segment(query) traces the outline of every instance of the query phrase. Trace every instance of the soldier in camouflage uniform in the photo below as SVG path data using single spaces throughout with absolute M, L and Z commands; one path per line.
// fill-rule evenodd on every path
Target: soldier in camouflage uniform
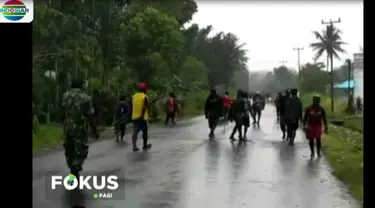
M 81 79 L 72 80 L 71 89 L 65 93 L 63 97 L 62 104 L 65 112 L 64 133 L 65 140 L 64 142 L 65 154 L 68 167 L 70 168 L 71 174 L 78 176 L 79 172 L 82 170 L 82 166 L 84 161 L 87 157 L 88 153 L 88 126 L 90 125 L 97 139 L 99 136 L 96 126 L 94 112 L 91 97 L 86 94 L 83 90 L 84 86 L 84 81 Z

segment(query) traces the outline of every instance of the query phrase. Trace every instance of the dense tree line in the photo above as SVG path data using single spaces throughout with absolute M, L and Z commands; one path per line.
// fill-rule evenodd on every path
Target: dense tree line
M 308 92 L 326 93 L 329 92 L 330 76 L 330 72 L 326 70 L 326 65 L 321 62 L 316 62 L 314 63 L 307 63 L 301 66 L 301 81 L 298 80 L 298 75 L 297 70 L 289 68 L 285 66 L 280 66 L 275 68 L 271 71 L 262 71 L 254 72 L 250 73 L 250 89 L 253 89 L 255 91 L 270 92 L 274 94 L 278 92 L 283 91 L 288 88 L 299 88 L 301 91 Z M 346 63 L 343 63 L 340 67 L 333 69 L 333 79 L 335 84 L 343 82 L 348 80 L 348 67 Z M 351 76 L 353 76 L 353 72 L 351 72 Z
M 171 1 L 156 2 L 143 0 L 137 1 L 129 1 L 109 0 L 105 1 L 91 0 L 73 1 L 69 0 L 53 1 L 35 2 L 35 19 L 33 25 L 33 100 L 34 114 L 40 121 L 47 122 L 54 121 L 61 122 L 60 104 L 62 95 L 69 88 L 69 84 L 72 77 L 79 76 L 88 80 L 90 95 L 93 90 L 98 90 L 105 101 L 103 107 L 111 117 L 113 108 L 120 94 L 130 95 L 134 90 L 135 84 L 140 81 L 150 82 L 150 95 L 155 102 L 171 91 L 182 97 L 202 90 L 206 90 L 218 84 L 223 84 L 228 88 L 233 86 L 233 77 L 235 72 L 246 71 L 247 58 L 243 46 L 234 34 L 220 32 L 214 35 L 210 34 L 213 26 L 202 28 L 195 24 L 188 27 L 184 27 L 198 10 L 197 5 L 193 0 Z

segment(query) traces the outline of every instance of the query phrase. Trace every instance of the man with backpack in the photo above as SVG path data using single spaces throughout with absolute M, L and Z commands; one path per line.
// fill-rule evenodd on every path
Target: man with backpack
M 131 112 L 129 104 L 127 100 L 126 101 L 126 96 L 120 96 L 119 101 L 120 99 L 120 101 L 116 109 L 116 111 L 114 119 L 114 125 L 116 137 L 116 142 L 123 141 L 123 139 L 125 135 L 127 122 L 128 122 L 130 113 Z
M 290 97 L 285 99 L 284 104 L 285 104 L 284 109 L 284 118 L 287 128 L 287 139 L 289 140 L 289 144 L 292 145 L 294 144 L 294 140 L 296 135 L 296 131 L 298 128 L 300 120 L 302 123 L 302 110 L 303 112 L 302 102 L 298 96 L 297 97 L 298 91 L 297 89 L 291 89 L 290 91 L 291 95 Z

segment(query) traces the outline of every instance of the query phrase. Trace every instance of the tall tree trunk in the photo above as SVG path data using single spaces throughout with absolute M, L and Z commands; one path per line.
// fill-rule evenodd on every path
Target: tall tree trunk
M 326 63 L 327 73 L 330 73 L 329 67 L 330 69 L 329 61 L 330 57 L 328 53 L 327 52 L 327 56 Z M 331 90 L 331 89 L 330 88 L 330 90 Z M 327 89 L 327 91 L 328 91 L 328 90 Z
M 50 124 L 51 120 L 51 106 L 53 101 L 52 94 L 53 93 L 51 89 L 49 91 L 49 95 L 47 103 L 47 113 L 46 124 Z M 49 70 L 48 84 L 49 83 L 53 84 L 53 81 L 51 81 L 52 77 L 52 70 Z
M 55 82 L 56 86 L 55 101 L 55 105 L 56 109 L 58 109 L 59 103 L 59 90 L 60 92 L 59 85 L 59 75 L 58 64 L 58 60 L 56 60 L 55 63 Z
M 47 113 L 46 124 L 50 124 L 50 109 L 51 105 L 49 102 L 47 105 Z
M 110 28 L 110 24 L 112 1 L 109 1 L 106 3 L 104 5 L 102 1 L 99 7 L 101 7 L 100 13 L 98 13 L 99 16 L 100 26 L 98 38 L 99 44 L 101 48 L 102 54 L 104 60 L 103 65 L 103 70 L 101 75 L 101 79 L 102 83 L 103 84 L 105 89 L 107 89 L 108 79 L 108 73 L 110 69 L 110 64 L 108 60 L 110 58 L 109 55 L 109 38 L 108 36 Z

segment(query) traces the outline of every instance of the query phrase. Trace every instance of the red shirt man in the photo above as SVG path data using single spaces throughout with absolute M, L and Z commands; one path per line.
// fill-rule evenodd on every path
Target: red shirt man
M 324 125 L 324 130 L 327 134 L 328 127 L 327 124 L 326 113 L 323 107 L 320 106 L 320 97 L 318 96 L 314 96 L 313 99 L 313 104 L 306 108 L 303 123 L 305 127 L 306 137 L 309 140 L 309 144 L 311 152 L 311 157 L 315 156 L 314 155 L 314 140 L 316 140 L 317 152 L 318 156 L 320 156 L 321 144 L 321 136 L 323 132 L 323 123 Z
M 175 98 L 171 97 L 169 97 L 168 100 L 168 112 L 172 112 L 171 113 L 175 112 L 175 105 L 176 103 Z
M 171 120 L 172 124 L 175 125 L 175 119 L 176 113 L 178 110 L 178 106 L 177 102 L 178 102 L 174 93 L 170 93 L 169 96 L 168 100 L 167 98 L 166 109 L 166 117 L 165 124 L 168 124 L 169 120 Z
M 230 108 L 232 101 L 230 97 L 226 94 L 223 99 L 224 107 L 228 109 Z
M 224 112 L 224 117 L 227 117 L 227 115 L 231 106 L 232 102 L 232 100 L 229 96 L 229 93 L 227 92 L 225 92 L 225 94 L 223 98 Z

